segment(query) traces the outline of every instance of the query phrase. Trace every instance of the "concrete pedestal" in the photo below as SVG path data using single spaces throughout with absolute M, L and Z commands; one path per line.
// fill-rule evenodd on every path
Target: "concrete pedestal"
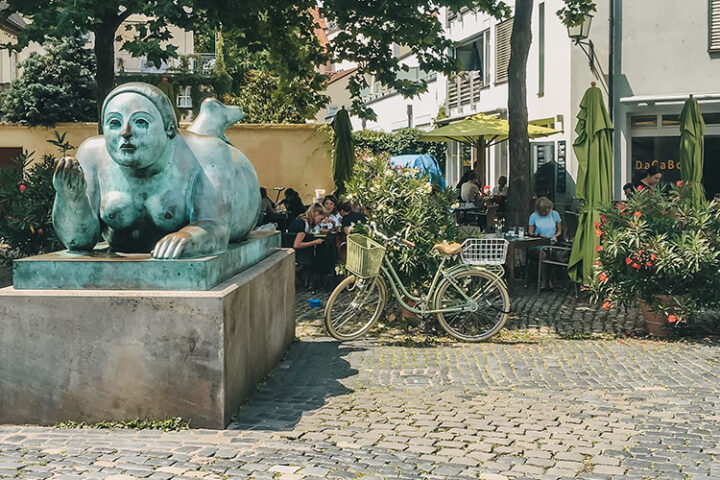
M 126 420 L 139 417 L 158 419 L 179 416 L 190 420 L 192 427 L 223 428 L 229 423 L 244 397 L 280 360 L 294 336 L 294 254 L 292 250 L 278 250 L 265 259 L 208 291 L 82 290 L 17 290 L 12 287 L 0 289 L 0 423 L 26 423 L 50 425 L 67 420 L 91 422 L 105 420 Z

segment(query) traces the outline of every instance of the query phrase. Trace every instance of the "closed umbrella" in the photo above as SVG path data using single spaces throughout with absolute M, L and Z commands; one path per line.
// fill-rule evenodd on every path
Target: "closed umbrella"
M 581 202 L 581 210 L 568 268 L 569 275 L 574 281 L 587 283 L 592 279 L 594 262 L 597 255 L 597 248 L 600 244 L 600 239 L 596 232 L 600 223 L 600 209 L 611 203 L 612 173 L 612 159 L 611 134 L 613 127 L 604 103 L 601 90 L 593 86 L 587 90 L 581 102 L 576 129 L 577 137 L 572 145 L 578 161 L 576 196 Z
M 697 206 L 706 200 L 702 183 L 702 179 L 704 160 L 704 144 L 705 124 L 696 99 L 691 96 L 685 103 L 680 118 L 680 143 L 679 158 L 682 181 L 691 184 L 693 204 Z
M 338 194 L 344 193 L 345 188 L 344 183 L 351 177 L 354 164 L 354 148 L 352 136 L 352 128 L 349 115 L 346 109 L 343 106 L 336 114 L 332 122 L 332 127 L 334 131 L 333 173 L 334 180 Z

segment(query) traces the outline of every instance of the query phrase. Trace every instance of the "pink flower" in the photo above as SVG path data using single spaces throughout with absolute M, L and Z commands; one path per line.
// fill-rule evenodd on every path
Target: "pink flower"
M 639 185 L 637 188 L 638 191 L 641 191 L 645 188 L 641 185 Z
M 44 233 L 43 230 L 44 229 L 38 229 L 37 232 L 40 236 L 41 235 Z
M 599 245 L 597 246 L 596 247 L 596 252 L 600 252 L 602 251 L 602 247 L 603 246 Z
M 683 182 L 681 181 L 677 181 L 676 184 L 678 187 L 682 186 Z
M 633 216 L 636 218 L 637 218 L 641 217 L 642 213 L 638 211 L 634 212 Z
M 612 303 L 606 300 L 602 305 L 602 307 L 604 310 L 608 310 L 612 307 Z
M 601 282 L 604 283 L 607 281 L 608 277 L 605 273 L 600 273 L 598 277 Z
M 21 184 L 20 184 L 19 187 L 20 192 L 23 194 L 27 187 L 25 186 L 27 185 Z
M 673 314 L 670 314 L 668 317 L 668 322 L 671 323 L 675 323 L 677 321 L 677 317 Z

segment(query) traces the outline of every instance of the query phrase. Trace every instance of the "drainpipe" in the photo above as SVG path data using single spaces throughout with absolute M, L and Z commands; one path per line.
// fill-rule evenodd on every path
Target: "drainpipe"
M 614 116 L 613 118 L 614 108 L 614 10 L 615 4 L 614 0 L 609 0 L 609 66 L 608 81 L 609 111 L 609 115 L 614 126 Z

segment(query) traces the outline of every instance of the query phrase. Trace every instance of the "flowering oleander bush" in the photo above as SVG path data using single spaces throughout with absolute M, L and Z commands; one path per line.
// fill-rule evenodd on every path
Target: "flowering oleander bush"
M 5 244 L 6 250 L 0 249 L 0 260 L 11 263 L 12 259 L 56 250 L 62 247 L 54 232 L 51 216 L 55 192 L 52 182 L 55 158 L 51 155 L 44 155 L 41 162 L 31 164 L 32 154 L 24 153 L 14 161 L 10 167 L 0 169 L 0 244 Z
M 603 300 L 603 308 L 609 308 L 614 304 L 628 308 L 639 298 L 656 312 L 666 314 L 670 323 L 687 321 L 691 314 L 700 310 L 720 307 L 720 204 L 712 202 L 693 207 L 691 200 L 691 189 L 679 183 L 664 196 L 657 190 L 647 189 L 639 191 L 629 200 L 607 208 L 601 217 L 601 223 L 596 224 L 596 233 L 603 239 L 595 266 L 595 277 L 589 288 L 597 299 Z
M 439 263 L 439 258 L 430 252 L 435 243 L 456 239 L 458 234 L 457 225 L 451 214 L 451 206 L 455 199 L 455 193 L 452 189 L 442 190 L 429 182 L 428 176 L 420 175 L 417 169 L 407 168 L 391 168 L 388 163 L 389 155 L 361 154 L 357 154 L 353 176 L 348 182 L 346 200 L 353 202 L 357 202 L 368 211 L 369 220 L 375 222 L 379 230 L 390 236 L 407 229 L 407 239 L 413 241 L 417 246 L 412 249 L 392 249 L 387 253 L 392 256 L 393 264 L 406 285 L 419 287 L 430 281 Z

